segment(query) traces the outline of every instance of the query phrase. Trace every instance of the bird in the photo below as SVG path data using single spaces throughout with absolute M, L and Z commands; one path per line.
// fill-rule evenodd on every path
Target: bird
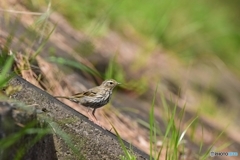
M 83 105 L 84 107 L 93 108 L 92 114 L 96 121 L 98 121 L 95 115 L 95 110 L 101 107 L 102 107 L 108 103 L 111 97 L 113 89 L 118 85 L 120 84 L 120 83 L 113 79 L 110 79 L 103 81 L 101 85 L 73 95 L 71 96 L 55 96 L 55 98 L 64 98 L 76 103 Z M 87 112 L 88 114 L 89 112 L 89 108 Z

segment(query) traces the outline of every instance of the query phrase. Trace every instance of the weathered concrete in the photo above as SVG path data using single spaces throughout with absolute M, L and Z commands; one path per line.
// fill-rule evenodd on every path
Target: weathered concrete
M 56 152 L 53 141 L 53 135 L 48 132 L 49 128 L 40 127 L 41 122 L 37 121 L 37 116 L 35 108 L 29 108 L 16 102 L 11 101 L 1 98 L 0 103 L 0 137 L 1 143 L 0 150 L 0 159 L 3 160 L 16 159 L 33 160 L 31 159 L 38 160 L 43 160 L 41 159 L 49 160 L 53 160 L 57 159 Z M 36 132 L 41 130 L 47 131 L 45 133 L 41 133 L 37 134 Z M 30 133 L 29 131 L 36 128 L 35 132 Z
M 16 77 L 11 80 L 9 84 L 12 86 L 22 86 L 22 89 L 10 96 L 12 98 L 16 100 L 20 101 L 24 103 L 30 107 L 34 107 L 35 109 L 36 116 L 39 122 L 43 121 L 51 127 L 52 134 L 46 136 L 29 150 L 29 151 L 25 159 L 91 159 L 89 160 L 106 159 L 113 160 L 120 159 L 120 155 L 124 155 L 123 150 L 116 136 L 110 132 L 105 130 L 89 121 L 88 118 L 77 112 L 71 108 L 56 99 L 47 93 L 29 83 L 20 77 Z M 131 147 L 131 152 L 136 155 L 137 159 L 149 159 L 149 156 L 132 146 Z M 130 149 L 130 144 L 124 142 L 125 146 Z

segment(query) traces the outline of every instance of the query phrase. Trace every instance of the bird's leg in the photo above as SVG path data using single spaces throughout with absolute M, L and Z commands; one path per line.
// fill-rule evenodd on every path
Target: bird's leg
M 93 122 L 100 126 L 102 127 L 102 126 L 98 120 L 95 115 L 96 108 L 94 108 L 92 112 L 93 117 L 95 118 L 95 122 Z
M 89 116 L 89 120 L 98 125 L 104 129 L 105 129 L 97 119 L 95 115 L 96 108 L 93 109 L 92 114 L 89 114 L 90 109 L 88 107 L 87 113 Z M 91 120 L 90 118 L 91 116 Z M 92 118 L 93 117 L 95 118 Z
M 89 113 L 90 109 L 88 107 L 87 112 L 88 116 L 89 115 L 89 120 L 94 121 L 92 119 L 92 115 L 90 114 Z M 91 117 L 91 118 L 90 119 L 90 117 Z
M 93 110 L 91 115 L 90 112 L 89 114 L 90 108 L 88 108 L 87 113 L 89 116 L 89 120 L 90 120 L 96 124 L 100 125 L 100 124 L 95 115 L 94 114 L 96 109 Z
M 96 108 L 94 108 L 92 112 L 92 114 L 96 121 L 98 121 L 95 115 Z

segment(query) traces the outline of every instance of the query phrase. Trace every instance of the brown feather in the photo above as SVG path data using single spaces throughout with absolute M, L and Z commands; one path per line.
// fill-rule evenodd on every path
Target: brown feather
M 111 97 L 113 88 L 120 83 L 116 82 L 117 81 L 110 79 L 112 80 L 106 80 L 99 86 L 95 87 L 83 92 L 78 93 L 68 97 L 64 96 L 56 96 L 56 98 L 65 98 L 76 103 L 81 104 L 86 107 L 89 107 L 94 109 L 92 113 L 92 114 L 95 118 L 97 120 L 94 114 L 96 109 L 101 107 L 105 105 L 109 102 L 110 98 Z
M 97 93 L 90 90 L 91 91 L 87 91 L 83 93 L 83 95 L 91 97 L 95 96 Z

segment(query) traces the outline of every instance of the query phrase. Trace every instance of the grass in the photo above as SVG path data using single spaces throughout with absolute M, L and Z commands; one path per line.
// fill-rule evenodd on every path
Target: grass
M 4 121 L 3 126 L 4 131 L 0 140 L 0 157 L 4 159 L 8 159 L 11 154 L 15 160 L 19 160 L 23 158 L 29 149 L 47 135 L 52 133 L 54 130 L 56 134 L 64 140 L 64 141 L 78 158 L 82 158 L 75 146 L 73 146 L 71 140 L 70 136 L 65 133 L 55 124 L 46 119 L 39 115 L 38 118 L 41 117 L 41 123 L 47 121 L 49 125 L 45 125 L 39 124 L 40 121 L 35 120 L 26 124 L 17 124 L 17 122 Z M 8 82 L 16 73 L 13 72 L 13 68 L 17 70 L 19 69 L 14 68 L 14 60 L 19 61 L 19 60 L 14 59 L 15 53 L 7 49 L 7 46 L 11 46 L 12 40 L 14 37 L 14 32 L 15 27 L 9 35 L 6 43 L 4 48 L 0 51 L 0 89 L 4 88 L 6 96 L 9 96 L 13 93 L 22 89 L 22 88 L 18 86 L 14 87 L 10 86 L 6 86 Z M 35 15 L 39 15 L 40 17 L 36 19 L 35 23 L 29 28 L 29 31 L 22 33 L 25 37 L 31 32 L 32 33 L 31 37 L 37 35 L 33 33 L 38 31 L 41 32 L 38 41 L 34 41 L 28 46 L 34 46 L 37 42 L 39 45 L 36 51 L 29 56 L 31 54 L 23 53 L 26 57 L 26 61 L 30 61 L 31 64 L 45 46 L 54 30 L 56 26 L 52 28 L 47 28 L 47 20 L 50 13 L 49 10 L 45 13 L 40 13 L 34 14 L 34 12 L 21 12 L 15 11 L 12 13 L 28 14 Z M 28 110 L 29 107 L 25 105 L 19 107 L 23 112 Z M 20 45 L 25 42 L 25 39 L 19 38 L 17 43 Z M 15 126 L 14 129 L 8 128 L 12 125 L 17 125 L 18 127 Z M 46 30 L 50 30 L 49 34 L 45 34 Z M 4 100 L 7 99 L 0 95 Z M 10 134 L 4 134 L 8 132 L 8 129 Z M 27 68 L 20 68 L 24 70 Z M 7 13 L 10 10 L 6 10 Z
M 155 141 L 156 143 L 156 130 L 154 112 L 155 101 L 158 88 L 158 86 L 157 86 L 155 91 L 151 107 L 149 117 L 150 134 L 150 160 L 152 160 L 154 156 L 155 157 L 157 156 L 155 155 L 154 154 L 154 150 L 155 150 L 153 145 L 154 143 Z
M 181 59 L 188 62 L 191 61 L 203 61 L 209 58 L 218 57 L 232 69 L 239 74 L 240 64 L 239 44 L 240 38 L 239 26 L 240 22 L 236 15 L 238 15 L 238 8 L 239 2 L 235 1 L 230 2 L 218 1 L 215 0 L 210 2 L 206 0 L 200 1 L 181 0 L 183 1 L 171 0 L 170 1 L 164 0 L 160 1 L 156 0 L 146 1 L 148 2 L 135 0 L 129 1 L 125 1 L 97 0 L 93 2 L 85 1 L 71 0 L 70 4 L 68 0 L 55 1 L 57 0 L 52 0 L 52 7 L 57 11 L 63 14 L 74 27 L 84 30 L 91 36 L 97 35 L 99 31 L 113 29 L 123 34 L 127 31 L 133 28 L 139 34 L 144 38 L 146 42 L 151 41 L 163 45 L 164 48 L 173 51 Z M 32 6 L 43 5 L 45 2 L 41 0 L 34 2 L 32 0 L 28 0 L 28 6 L 30 1 Z
M 12 155 L 14 150 L 15 152 L 14 159 L 17 160 L 22 159 L 25 154 L 27 151 L 29 149 L 46 135 L 49 133 L 49 130 L 45 128 L 39 128 L 36 121 L 32 121 L 26 124 L 21 124 L 20 126 L 15 122 L 8 117 L 2 117 L 1 124 L 1 129 L 4 133 L 1 133 L 0 146 L 0 157 L 4 159 L 8 159 L 10 155 Z M 3 88 L 6 88 L 5 93 L 8 95 L 17 90 L 21 88 L 18 87 L 11 87 L 7 86 L 8 81 L 15 75 L 12 71 L 14 59 L 13 57 L 13 53 L 4 49 L 2 51 L 1 49 L 0 62 L 0 85 L 1 93 Z M 5 101 L 6 98 L 1 94 L 0 96 L 1 100 Z M 26 107 L 22 106 L 17 107 L 26 110 Z
M 163 157 L 167 160 L 174 160 L 179 158 L 180 152 L 184 153 L 184 151 L 189 149 L 186 145 L 186 141 L 184 137 L 186 136 L 187 132 L 189 137 L 194 141 L 197 126 L 199 126 L 199 117 L 197 115 L 188 121 L 187 123 L 183 121 L 185 113 L 185 107 L 177 114 L 177 105 L 174 106 L 173 109 L 167 104 L 163 95 L 161 95 L 161 98 L 164 110 L 162 111 L 167 115 L 161 118 L 165 121 L 166 129 L 164 133 L 158 126 L 154 115 L 157 114 L 154 109 L 155 107 L 155 102 L 158 91 L 158 87 L 157 86 L 155 92 L 149 113 L 149 122 L 145 122 L 140 120 L 138 122 L 149 129 L 150 141 L 150 159 L 162 159 Z M 209 147 L 206 151 L 203 152 L 202 149 L 204 143 L 203 138 L 200 140 L 199 151 L 198 153 L 195 153 L 194 157 L 197 157 L 202 160 L 208 159 L 210 151 L 212 151 L 215 144 L 223 135 L 227 127 L 219 133 L 214 142 Z M 213 151 L 219 151 L 224 148 L 225 148 L 231 144 L 228 142 Z M 156 144 L 158 139 L 162 139 L 162 144 L 159 150 Z M 202 126 L 202 137 L 204 134 Z M 182 126 L 185 126 L 182 132 Z
M 14 160 L 18 160 L 22 159 L 30 148 L 32 147 L 43 138 L 47 135 L 52 133 L 52 131 L 64 140 L 64 141 L 78 158 L 82 159 L 83 158 L 75 146 L 73 147 L 72 138 L 61 129 L 60 129 L 58 125 L 50 120 L 44 116 L 38 115 L 41 119 L 40 121 L 35 119 L 30 122 L 26 122 L 26 124 L 20 124 L 9 117 L 5 116 L 1 121 L 1 131 L 3 131 L 0 136 L 0 157 L 4 159 L 8 159 L 11 154 L 13 156 Z M 8 75 L 14 75 L 11 70 L 13 67 L 13 56 L 14 55 L 10 56 L 6 53 L 2 53 L 0 56 L 0 61 L 6 63 L 1 63 L 0 70 L 1 70 L 0 75 L 0 89 L 5 88 L 5 93 L 8 97 L 14 92 L 21 90 L 19 86 L 14 87 L 10 86 L 5 87 L 12 76 Z M 30 110 L 29 106 L 23 105 L 19 105 L 20 101 L 18 104 L 17 109 L 22 112 L 27 112 Z M 0 95 L 1 100 L 6 100 L 5 96 Z
M 1 149 L 0 149 L 3 154 L 4 155 L 8 157 L 12 151 L 13 148 L 17 146 L 18 146 L 17 152 L 15 153 L 14 158 L 15 160 L 19 160 L 22 159 L 26 152 L 35 144 L 40 141 L 43 137 L 49 133 L 49 130 L 47 129 L 39 128 L 35 128 L 33 125 L 29 124 L 23 128 L 15 133 L 12 134 L 0 140 Z M 22 143 L 23 142 L 25 143 Z
M 80 62 L 74 60 L 66 59 L 59 57 L 51 56 L 47 59 L 51 62 L 62 65 L 66 67 L 68 67 L 80 70 L 83 72 L 87 73 L 95 77 L 98 77 L 104 80 L 109 79 L 114 79 L 121 83 L 121 86 L 119 87 L 129 90 L 133 90 L 140 94 L 144 93 L 147 89 L 147 83 L 145 79 L 141 79 L 137 80 L 127 81 L 125 76 L 124 71 L 120 64 L 116 61 L 116 58 L 117 54 L 115 54 L 111 59 L 109 62 L 107 67 L 104 73 L 102 73 L 98 72 L 95 68 L 91 67 L 88 66 Z
M 86 65 L 79 62 L 67 59 L 63 59 L 65 58 L 51 56 L 50 58 L 49 56 L 49 60 L 52 62 L 66 66 L 72 67 L 73 68 L 78 69 L 82 71 L 90 74 L 94 76 L 99 77 L 101 78 L 102 76 L 98 71 L 94 69 L 87 66 Z
M 70 154 L 72 154 L 79 159 L 85 159 L 83 155 L 80 154 L 82 153 L 78 151 L 81 150 L 82 144 L 79 146 L 75 146 L 73 142 L 74 140 L 74 135 L 69 134 L 64 131 L 60 126 L 60 124 L 56 123 L 51 120 L 47 119 L 49 126 L 55 134 L 61 138 L 69 148 L 72 153 Z M 65 123 L 64 121 L 62 125 L 65 125 Z
M 135 160 L 137 159 L 135 155 L 133 153 L 131 149 L 132 148 L 127 148 L 124 143 L 121 137 L 117 131 L 117 130 L 113 125 L 113 123 L 112 125 L 110 121 L 110 123 L 117 137 L 121 147 L 124 153 L 124 155 L 120 155 L 120 159 L 123 160 Z
M 28 122 L 25 124 L 21 124 L 19 128 L 19 126 L 13 126 L 18 123 L 17 122 L 5 121 L 3 124 L 3 128 L 0 129 L 4 129 L 3 135 L 6 135 L 0 139 L 0 157 L 4 159 L 7 159 L 11 154 L 15 160 L 19 160 L 22 159 L 29 150 L 30 149 L 38 142 L 39 142 L 46 136 L 54 133 L 61 138 L 70 149 L 74 155 L 80 159 L 84 159 L 82 155 L 79 152 L 79 145 L 77 149 L 72 143 L 73 137 L 63 131 L 59 126 L 59 125 L 53 122 L 46 116 L 40 115 L 38 115 L 38 120 L 35 119 L 30 122 Z M 29 110 L 28 106 L 23 105 L 19 107 L 20 110 L 24 112 Z M 15 151 L 16 151 L 13 156 L 13 149 Z
M 0 64 L 2 64 L 4 65 L 0 66 L 0 88 L 5 86 L 8 81 L 11 77 L 10 75 L 11 75 L 10 71 L 12 67 L 13 61 L 13 57 L 11 56 L 6 55 L 9 53 L 5 53 L 3 52 L 0 56 Z

